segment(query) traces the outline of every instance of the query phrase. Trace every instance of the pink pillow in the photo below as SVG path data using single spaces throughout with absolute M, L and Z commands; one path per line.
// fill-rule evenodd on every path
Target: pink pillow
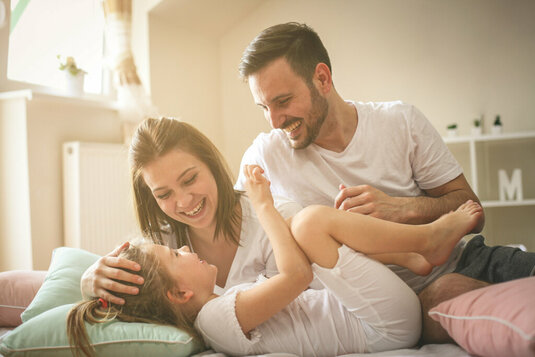
M 33 299 L 43 282 L 47 272 L 45 271 L 32 271 L 14 270 L 0 273 L 0 326 L 9 327 L 15 327 L 22 323 L 20 316 Z
M 431 309 L 429 314 L 434 320 L 438 321 L 454 340 L 469 353 L 482 356 L 535 356 L 535 277 L 530 277 L 493 285 L 483 288 L 474 290 L 444 302 Z

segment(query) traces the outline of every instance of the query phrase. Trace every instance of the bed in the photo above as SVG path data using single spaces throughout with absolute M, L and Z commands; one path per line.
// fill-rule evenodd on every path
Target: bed
M 25 271 L 0 272 L 0 356 L 72 356 L 66 334 L 65 317 L 72 305 L 81 299 L 79 284 L 82 272 L 100 257 L 80 249 L 61 247 L 54 251 L 49 269 L 45 272 Z M 343 356 L 432 356 L 461 357 L 473 355 L 492 356 L 535 356 L 535 305 L 532 300 L 535 295 L 535 276 L 478 289 L 442 303 L 430 311 L 430 315 L 448 331 L 457 344 L 433 344 L 407 349 L 367 354 L 349 354 Z M 202 351 L 189 335 L 173 327 L 147 324 L 115 321 L 104 324 L 87 325 L 88 332 L 99 356 L 185 356 L 220 357 L 226 356 L 211 350 Z M 265 355 L 275 357 L 295 357 L 290 354 L 276 353 Z

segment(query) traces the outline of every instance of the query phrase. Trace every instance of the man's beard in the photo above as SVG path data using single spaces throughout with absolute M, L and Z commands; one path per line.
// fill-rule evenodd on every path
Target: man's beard
M 327 116 L 329 107 L 326 99 L 320 95 L 317 89 L 311 84 L 309 87 L 310 91 L 312 107 L 308 114 L 311 122 L 307 124 L 303 118 L 303 125 L 305 125 L 306 131 L 306 137 L 300 142 L 289 139 L 290 145 L 295 149 L 303 149 L 307 147 L 315 141 Z

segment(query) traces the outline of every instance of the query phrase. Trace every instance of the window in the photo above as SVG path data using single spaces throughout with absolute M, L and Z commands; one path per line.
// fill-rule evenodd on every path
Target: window
M 103 94 L 103 88 L 108 87 L 103 83 L 104 73 L 103 59 L 104 31 L 104 17 L 101 0 L 11 0 L 11 16 L 9 40 L 7 70 L 7 77 L 11 80 L 30 83 L 53 88 L 62 88 L 64 81 L 64 72 L 59 70 L 59 62 L 57 55 L 74 57 L 78 66 L 87 72 L 84 85 L 84 91 L 88 93 Z

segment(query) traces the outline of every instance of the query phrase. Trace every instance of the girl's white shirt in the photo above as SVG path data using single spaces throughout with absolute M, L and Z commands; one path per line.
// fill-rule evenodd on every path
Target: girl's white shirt
M 338 250 L 339 260 L 333 269 L 322 268 L 315 264 L 311 264 L 315 276 L 326 288 L 321 290 L 309 289 L 303 292 L 285 308 L 251 331 L 249 337 L 243 334 L 236 315 L 236 295 L 263 282 L 267 279 L 261 276 L 256 283 L 244 283 L 228 289 L 224 294 L 207 302 L 196 317 L 195 326 L 208 346 L 227 355 L 259 355 L 282 351 L 300 356 L 336 356 L 352 353 L 375 352 L 409 347 L 415 345 L 420 336 L 421 320 L 420 302 L 414 292 L 398 277 L 384 265 L 342 245 Z

